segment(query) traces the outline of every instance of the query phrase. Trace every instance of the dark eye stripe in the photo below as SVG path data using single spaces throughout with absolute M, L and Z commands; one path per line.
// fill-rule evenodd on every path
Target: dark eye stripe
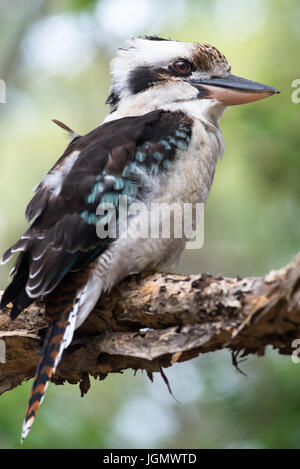
M 139 66 L 131 71 L 129 75 L 129 80 L 128 82 L 130 90 L 133 94 L 136 94 L 143 91 L 147 89 L 155 83 L 161 81 L 163 78 L 160 73 L 160 69 L 156 69 L 152 67 L 144 66 Z
M 168 68 L 156 68 L 149 66 L 139 66 L 134 69 L 129 73 L 128 84 L 130 90 L 132 94 L 136 94 L 141 92 L 149 88 L 157 83 L 162 81 L 169 76 L 189 76 L 192 72 L 196 70 L 194 65 L 184 59 L 177 59 L 176 61 L 168 66 Z M 173 66 L 176 63 L 183 63 L 187 63 L 187 70 L 183 72 L 177 72 Z

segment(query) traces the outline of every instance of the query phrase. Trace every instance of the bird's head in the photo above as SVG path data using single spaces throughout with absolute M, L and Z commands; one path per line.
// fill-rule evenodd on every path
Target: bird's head
M 223 112 L 226 106 L 248 103 L 265 98 L 280 91 L 268 86 L 232 75 L 231 68 L 224 55 L 214 47 L 206 44 L 190 43 L 162 39 L 157 37 L 133 38 L 128 43 L 129 47 L 125 49 L 120 49 L 111 64 L 112 80 L 111 92 L 107 100 L 113 111 L 122 108 L 125 114 L 141 113 L 160 108 L 174 110 L 180 109 L 190 111 L 195 114 L 208 114 L 217 120 Z

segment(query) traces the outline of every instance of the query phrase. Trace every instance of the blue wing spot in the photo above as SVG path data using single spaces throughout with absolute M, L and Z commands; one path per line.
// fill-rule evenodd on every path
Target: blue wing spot
M 142 165 L 134 161 L 132 162 L 124 168 L 122 175 L 122 177 L 127 177 L 132 173 L 136 173 L 140 174 L 142 172 L 140 171 L 147 172 L 147 169 L 145 165 Z
M 94 203 L 97 196 L 99 192 L 103 191 L 104 186 L 103 185 L 101 182 L 99 182 L 95 184 L 92 191 L 87 198 L 87 203 Z
M 162 163 L 162 164 L 164 168 L 165 169 L 169 169 L 171 165 L 170 161 L 168 160 L 164 160 Z
M 160 140 L 160 142 L 158 142 L 164 146 L 166 150 L 171 150 L 172 148 L 168 141 L 166 140 Z
M 131 162 L 129 166 L 129 168 L 131 173 L 136 173 L 140 174 L 141 172 L 141 171 L 146 173 L 147 171 L 147 169 L 145 165 L 138 164 L 137 162 Z
M 139 151 L 137 151 L 135 157 L 136 160 L 140 162 L 144 162 L 146 158 L 147 154 L 147 153 Z
M 182 150 L 183 150 L 187 148 L 187 146 L 186 142 L 182 141 L 183 140 L 178 140 L 176 145 L 177 145 L 178 148 Z
M 130 169 L 128 164 L 127 167 L 126 165 L 122 173 L 122 177 L 124 177 L 128 176 L 129 172 L 130 174 Z
M 161 153 L 156 151 L 153 155 L 154 157 L 157 161 L 161 161 L 163 159 L 164 155 Z
M 123 177 L 116 177 L 115 179 L 114 186 L 113 186 L 115 190 L 122 190 L 124 187 L 124 182 L 122 178 Z
M 90 213 L 86 210 L 80 214 L 81 218 L 89 224 L 96 224 L 98 220 L 98 218 L 96 214 L 94 213 Z
M 83 220 L 87 221 L 89 216 L 89 212 L 86 210 L 84 211 L 80 214 L 80 215 Z
M 97 224 L 98 218 L 96 214 L 95 213 L 91 213 L 93 214 L 90 214 L 89 219 L 89 224 Z
M 174 137 L 170 136 L 168 138 L 169 142 L 175 144 L 176 146 L 177 141 Z
M 176 134 L 177 137 L 183 138 L 185 139 L 187 135 L 185 134 L 187 133 L 180 130 L 176 130 L 175 134 Z
M 119 201 L 119 193 L 107 192 L 102 195 L 100 204 L 98 205 L 102 206 L 106 204 L 117 206 Z
M 139 172 L 140 165 L 137 165 L 139 164 L 135 162 L 131 162 L 129 166 L 130 173 L 131 172 Z

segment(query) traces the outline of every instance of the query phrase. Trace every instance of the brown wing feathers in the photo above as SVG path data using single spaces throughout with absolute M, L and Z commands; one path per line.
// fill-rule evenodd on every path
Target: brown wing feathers
M 170 113 L 157 110 L 142 116 L 124 118 L 104 124 L 82 137 L 76 135 L 64 153 L 37 188 L 35 195 L 29 204 L 26 213 L 28 220 L 33 220 L 32 225 L 15 245 L 4 254 L 1 262 L 6 263 L 17 251 L 19 255 L 12 272 L 13 276 L 11 284 L 7 287 L 1 300 L 1 309 L 12 301 L 13 307 L 11 316 L 12 320 L 37 297 L 45 294 L 46 314 L 50 322 L 35 376 L 22 433 L 22 440 L 28 434 L 44 395 L 48 384 L 55 371 L 64 350 L 71 342 L 76 325 L 76 319 L 80 305 L 84 305 L 85 295 L 81 295 L 88 280 L 92 266 L 92 261 L 107 248 L 109 241 L 97 238 L 94 218 L 97 205 L 104 195 L 118 197 L 122 188 L 135 184 L 139 185 L 139 180 L 131 182 L 135 168 L 140 166 L 151 172 L 153 168 L 158 172 L 166 170 L 176 155 L 176 150 L 185 148 L 190 138 L 191 127 L 183 113 Z M 122 183 L 114 185 L 112 176 L 106 176 L 111 174 L 118 179 L 123 179 Z M 55 122 L 70 133 L 75 134 L 66 125 Z

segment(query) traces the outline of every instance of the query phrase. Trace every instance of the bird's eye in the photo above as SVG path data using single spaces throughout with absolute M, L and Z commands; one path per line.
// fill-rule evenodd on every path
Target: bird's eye
M 176 73 L 181 74 L 185 74 L 189 73 L 191 69 L 191 65 L 188 61 L 184 60 L 178 60 L 172 64 L 172 67 Z

